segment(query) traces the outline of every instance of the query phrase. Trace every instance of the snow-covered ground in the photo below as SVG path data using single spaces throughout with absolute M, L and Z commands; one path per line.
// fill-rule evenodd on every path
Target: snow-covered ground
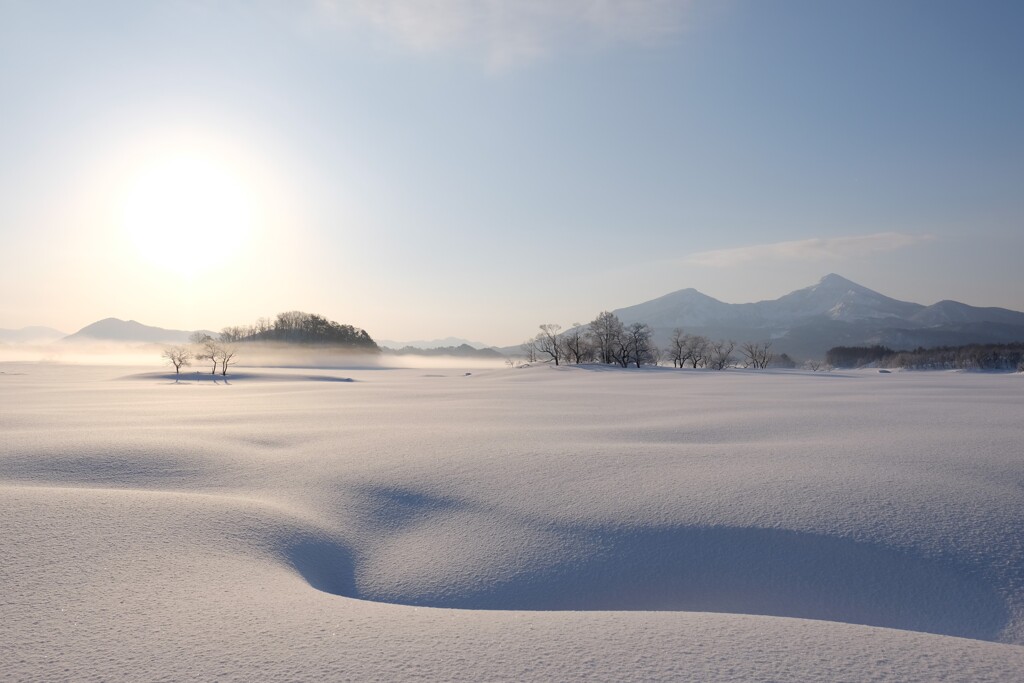
M 3 362 L 0 373 L 0 673 L 1 680 L 596 680 L 1021 681 L 1024 667 L 1024 376 L 1008 374 L 731 372 L 534 367 L 517 369 L 240 369 L 225 382 L 127 368 Z

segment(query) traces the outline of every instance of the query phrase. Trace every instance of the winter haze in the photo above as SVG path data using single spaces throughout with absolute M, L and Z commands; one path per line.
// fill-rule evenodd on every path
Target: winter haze
M 0 0 L 0 681 L 79 681 L 1002 681 L 1024 680 L 1024 191 L 1024 4 L 1005 1 L 812 2 L 803 0 L 252 0 Z

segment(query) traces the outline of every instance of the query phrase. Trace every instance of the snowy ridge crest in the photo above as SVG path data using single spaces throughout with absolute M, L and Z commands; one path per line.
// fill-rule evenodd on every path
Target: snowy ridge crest
M 644 322 L 654 327 L 657 339 L 666 340 L 674 327 L 716 338 L 734 338 L 738 340 L 779 339 L 778 350 L 801 356 L 821 356 L 832 346 L 881 344 L 895 348 L 907 348 L 1024 341 L 1024 313 L 1001 308 L 985 308 L 944 300 L 930 306 L 894 299 L 833 273 L 825 276 L 815 284 L 772 300 L 735 304 L 722 302 L 691 288 L 677 291 L 646 302 L 613 311 L 624 323 Z

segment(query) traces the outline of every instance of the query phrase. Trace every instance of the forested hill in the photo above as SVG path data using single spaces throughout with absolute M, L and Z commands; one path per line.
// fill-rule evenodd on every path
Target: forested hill
M 274 320 L 262 318 L 252 325 L 227 327 L 221 331 L 221 340 L 227 342 L 271 342 L 297 344 L 338 346 L 379 353 L 379 347 L 365 330 L 346 324 L 341 324 L 319 315 L 297 311 L 278 314 Z

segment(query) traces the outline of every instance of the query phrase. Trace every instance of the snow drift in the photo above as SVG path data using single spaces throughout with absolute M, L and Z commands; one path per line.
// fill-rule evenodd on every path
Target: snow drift
M 1024 663 L 1024 480 L 1021 376 L 956 373 L 642 372 L 539 367 L 472 372 L 368 369 L 240 370 L 239 382 L 179 382 L 126 369 L 7 363 L 0 375 L 0 429 L 0 584 L 0 677 L 11 680 L 72 677 L 118 680 L 202 678 L 548 680 L 750 680 L 1017 680 Z

